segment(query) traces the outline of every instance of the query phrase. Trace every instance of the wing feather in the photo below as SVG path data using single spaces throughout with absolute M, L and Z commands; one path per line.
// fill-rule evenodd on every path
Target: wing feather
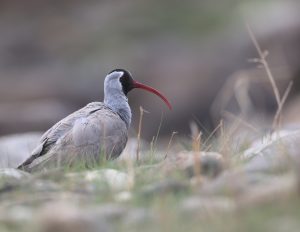
M 45 154 L 62 138 L 74 127 L 74 123 L 79 119 L 87 118 L 90 115 L 100 110 L 104 109 L 111 110 L 101 102 L 93 102 L 78 110 L 58 122 L 42 135 L 40 142 L 37 146 L 33 151 L 31 156 L 17 168 L 23 168 L 31 163 L 36 159 L 41 156 Z

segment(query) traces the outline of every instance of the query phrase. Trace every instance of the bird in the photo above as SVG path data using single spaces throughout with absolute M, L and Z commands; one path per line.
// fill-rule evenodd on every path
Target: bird
M 136 88 L 143 89 L 156 95 L 164 101 L 171 111 L 172 107 L 168 99 L 157 90 L 151 87 L 134 80 L 130 72 L 124 69 L 115 69 L 106 75 L 104 82 L 104 102 L 93 102 L 78 110 L 59 121 L 43 134 L 37 146 L 33 150 L 31 155 L 17 168 L 29 172 L 33 172 L 47 170 L 51 168 L 70 167 L 81 165 L 88 168 L 104 160 L 110 160 L 119 157 L 126 145 L 128 138 L 128 130 L 130 126 L 132 115 L 127 96 L 130 91 Z

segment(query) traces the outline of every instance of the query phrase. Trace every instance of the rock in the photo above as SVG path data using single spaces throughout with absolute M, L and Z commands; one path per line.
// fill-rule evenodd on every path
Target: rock
M 240 195 L 248 192 L 254 186 L 259 184 L 262 186 L 267 185 L 271 177 L 267 175 L 260 173 L 248 173 L 239 168 L 234 170 L 226 171 L 221 175 L 217 178 L 211 181 L 208 181 L 203 184 L 200 189 L 200 193 L 207 196 L 212 195 Z
M 116 201 L 121 202 L 127 202 L 131 200 L 132 198 L 133 197 L 131 192 L 127 191 L 122 191 L 124 192 L 117 193 L 114 198 Z
M 187 217 L 194 216 L 199 217 L 204 216 L 208 216 L 212 214 L 219 213 L 231 213 L 236 209 L 236 205 L 234 201 L 232 199 L 224 197 L 208 197 L 190 196 L 185 199 L 181 202 L 179 207 L 182 214 Z
M 122 220 L 124 225 L 129 226 L 142 226 L 146 224 L 146 223 L 150 223 L 154 221 L 155 219 L 156 218 L 154 213 L 148 209 L 142 208 L 138 208 L 140 209 L 134 209 L 130 210 Z
M 294 165 L 298 165 L 300 158 L 299 148 L 300 140 L 300 130 L 284 130 L 276 132 L 270 135 L 256 141 L 244 152 L 242 158 L 248 162 L 245 165 L 244 170 L 250 172 L 256 171 L 273 172 L 285 170 L 290 167 Z
M 0 169 L 0 193 L 11 191 L 22 185 L 24 180 L 30 177 L 30 174 L 27 173 L 20 170 L 15 169 L 11 168 L 4 168 Z
M 182 181 L 177 180 L 173 180 L 167 179 L 169 180 L 165 180 L 148 185 L 144 187 L 143 187 L 141 191 L 142 195 L 149 197 L 153 197 L 161 194 L 172 193 L 177 193 L 181 192 L 188 191 L 189 187 L 189 183 Z
M 28 133 L 11 135 L 7 136 L 4 136 L 0 138 L 0 168 L 16 168 L 24 161 L 29 157 L 32 151 L 37 144 L 41 136 L 41 133 L 34 132 L 30 132 Z
M 223 171 L 224 167 L 223 157 L 219 154 L 218 153 L 214 153 L 206 152 L 208 153 L 203 153 L 200 158 L 200 170 L 202 175 L 212 178 L 214 178 L 220 174 Z M 185 169 L 189 176 L 192 177 L 196 174 L 195 173 L 194 164 L 190 161 L 188 165 L 187 165 Z
M 289 173 L 284 175 L 280 174 L 279 175 L 260 173 L 262 172 L 248 172 L 242 169 L 235 169 L 237 170 L 228 171 L 224 173 L 216 179 L 205 183 L 200 187 L 199 192 L 202 196 L 234 196 L 237 201 L 239 207 L 247 207 L 255 205 L 260 205 L 263 203 L 280 201 L 286 199 L 290 196 L 297 193 L 299 187 L 295 173 Z
M 50 180 L 43 180 L 35 179 L 31 184 L 31 188 L 32 188 L 37 192 L 53 192 L 57 191 L 61 189 L 59 185 L 55 182 Z
M 32 176 L 28 173 L 17 169 L 11 168 L 0 168 L 0 176 L 2 179 L 5 178 L 9 178 L 19 180 L 23 178 L 29 177 Z
M 88 211 L 70 204 L 59 202 L 53 203 L 43 206 L 40 210 L 37 221 L 41 232 L 51 232 L 55 231 L 72 232 L 96 232 L 100 231 L 107 232 L 111 231 L 110 227 L 103 219 Z
M 290 173 L 282 176 L 270 177 L 268 181 L 263 183 L 257 183 L 256 185 L 249 187 L 247 192 L 246 192 L 238 198 L 240 208 L 241 207 L 247 207 L 260 206 L 267 203 L 278 202 L 284 201 L 284 200 L 288 199 L 293 196 L 298 196 L 298 190 L 299 188 L 296 176 Z
M 109 221 L 113 222 L 121 220 L 128 212 L 129 211 L 128 207 L 119 204 L 113 203 L 105 203 L 92 209 L 92 211 L 97 217 L 105 219 L 105 221 Z
M 272 195 L 271 187 L 275 185 L 279 188 L 290 182 L 290 186 L 285 189 L 292 189 L 290 181 L 287 179 L 285 184 L 283 183 L 275 182 L 282 177 L 282 173 L 285 173 L 291 170 L 299 170 L 300 166 L 300 156 L 298 151 L 300 142 L 300 130 L 296 129 L 297 130 L 284 130 L 276 132 L 255 142 L 242 154 L 241 158 L 243 163 L 239 166 L 230 170 L 225 171 L 224 173 L 214 180 L 203 184 L 200 191 L 203 194 L 211 195 L 212 194 L 234 194 L 237 196 L 247 198 L 250 203 L 251 195 L 249 193 L 256 189 L 270 190 L 270 198 Z M 263 193 L 261 192 L 256 194 L 258 195 Z
M 181 153 L 170 155 L 167 158 L 162 164 L 163 171 L 167 172 L 179 170 L 183 170 L 189 177 L 193 177 L 195 175 L 194 170 L 195 172 L 195 162 L 199 162 L 200 166 L 199 168 L 201 175 L 213 178 L 219 175 L 223 171 L 224 167 L 224 162 L 223 157 L 221 154 L 213 152 L 200 152 L 198 155 L 193 152 L 181 152 Z
M 155 218 L 155 217 L 154 213 L 150 210 L 145 208 L 134 208 L 119 204 L 113 203 L 106 203 L 91 209 L 91 211 L 96 217 L 101 218 L 108 222 L 113 223 L 120 223 L 124 226 L 137 226 L 142 225 L 148 222 L 152 222 Z
M 126 173 L 118 171 L 114 169 L 100 169 L 102 170 L 83 171 L 85 172 L 75 173 L 68 173 L 66 176 L 76 181 L 76 180 L 80 180 L 84 179 L 89 182 L 103 182 L 103 184 L 107 184 L 109 188 L 110 188 L 115 191 L 120 191 L 128 188 L 130 180 L 129 175 Z
M 4 210 L 3 209 L 0 211 L 1 217 L 0 221 L 3 223 L 12 225 L 16 226 L 17 225 L 23 226 L 31 222 L 34 216 L 33 210 L 28 207 L 26 207 L 18 205 L 18 206 L 9 207 L 8 209 Z

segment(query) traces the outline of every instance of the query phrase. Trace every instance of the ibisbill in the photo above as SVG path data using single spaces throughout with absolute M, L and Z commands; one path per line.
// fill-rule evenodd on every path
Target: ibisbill
M 30 157 L 17 168 L 30 172 L 39 171 L 50 168 L 63 167 L 71 167 L 77 165 L 83 165 L 87 167 L 97 164 L 104 159 L 113 159 L 118 157 L 125 147 L 128 139 L 128 128 L 130 127 L 132 115 L 127 96 L 130 91 L 136 88 L 142 89 L 152 93 L 158 96 L 165 102 L 169 109 L 171 109 L 171 105 L 167 99 L 157 90 L 134 80 L 129 72 L 123 69 L 115 69 L 106 76 L 104 83 L 104 102 L 93 102 L 64 118 L 58 122 L 42 135 L 39 143 L 33 151 Z

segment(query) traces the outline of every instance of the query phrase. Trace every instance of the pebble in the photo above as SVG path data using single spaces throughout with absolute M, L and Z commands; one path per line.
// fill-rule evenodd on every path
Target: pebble
M 120 191 L 125 190 L 128 188 L 130 181 L 129 175 L 127 173 L 123 172 L 113 169 L 100 169 L 102 170 L 97 170 L 87 171 L 76 173 L 68 173 L 66 176 L 76 181 L 77 179 L 81 180 L 83 179 L 89 182 L 103 182 L 103 183 L 108 185 L 111 190 L 116 191 Z
M 181 211 L 184 215 L 189 217 L 193 215 L 198 216 L 203 216 L 218 213 L 231 213 L 236 209 L 236 205 L 234 201 L 232 199 L 225 197 L 208 197 L 190 196 L 185 199 L 180 203 L 180 207 L 179 207 Z
M 96 215 L 86 210 L 64 202 L 57 202 L 50 204 L 46 205 L 40 209 L 37 220 L 39 229 L 39 231 L 44 232 L 62 231 L 65 232 L 108 232 L 112 231 L 110 225 L 102 218 L 97 217 Z
M 142 195 L 149 197 L 153 197 L 161 194 L 172 193 L 177 193 L 185 191 L 188 191 L 189 187 L 189 183 L 184 181 L 174 180 L 164 180 L 162 181 L 147 185 L 148 186 L 143 187 L 141 191 Z
M 214 178 L 221 174 L 224 168 L 224 160 L 222 155 L 218 153 L 214 152 L 202 152 L 198 153 L 185 151 L 174 155 L 169 155 L 167 159 L 162 163 L 162 170 L 167 173 L 169 173 L 173 171 L 180 170 L 184 171 L 191 179 L 195 174 L 195 162 L 199 161 L 200 166 L 199 168 L 200 174 L 209 178 Z

